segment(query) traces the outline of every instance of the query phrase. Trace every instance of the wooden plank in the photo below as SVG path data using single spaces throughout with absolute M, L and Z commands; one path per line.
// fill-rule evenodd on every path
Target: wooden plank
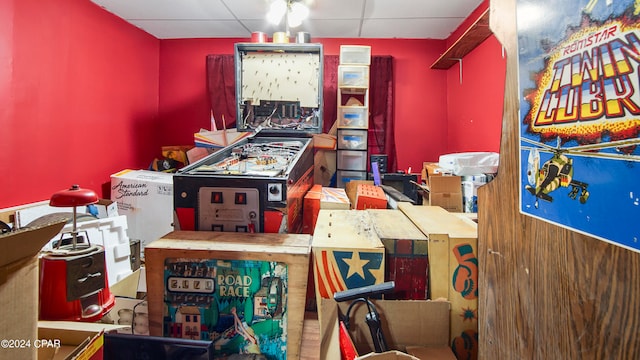
M 491 36 L 492 32 L 489 26 L 489 11 L 488 9 L 461 35 L 462 36 L 453 43 L 431 66 L 432 69 L 447 69 L 459 62 L 458 59 L 461 59 L 469 53 L 490 36 Z
M 451 237 L 473 239 L 477 239 L 477 230 L 467 222 L 438 206 L 416 206 L 409 203 L 400 203 L 399 208 L 425 235 L 430 236 L 437 234 L 444 234 Z
M 427 239 L 425 235 L 399 210 L 385 209 L 371 209 L 366 210 L 371 218 L 374 227 L 379 238 L 384 241 L 386 239 L 400 239 L 423 240 Z
M 640 340 L 636 334 L 640 321 L 640 254 L 622 248 L 524 215 L 519 214 L 519 124 L 518 53 L 516 27 L 516 0 L 493 0 L 491 4 L 491 27 L 507 53 L 505 96 L 498 176 L 493 181 L 478 189 L 478 215 L 480 282 L 479 359 L 636 359 L 640 353 Z M 611 226 L 631 226 L 631 224 L 611 224 Z
M 366 249 L 381 248 L 382 244 L 372 227 L 370 217 L 366 211 L 350 210 L 332 210 L 320 209 L 314 233 L 313 242 L 313 247 L 349 249 Z
M 267 254 L 275 251 L 295 255 L 304 255 L 309 253 L 311 244 L 309 235 L 300 234 L 287 234 L 285 237 L 283 234 L 263 233 L 235 233 L 200 231 L 174 231 L 153 242 L 151 247 L 161 249 L 171 249 L 196 251 L 200 250 L 213 251 L 241 251 L 247 253 Z M 245 256 L 243 255 L 233 254 L 236 256 Z

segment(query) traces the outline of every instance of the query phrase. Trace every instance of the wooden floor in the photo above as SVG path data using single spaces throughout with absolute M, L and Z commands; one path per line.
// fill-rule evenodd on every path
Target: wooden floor
M 320 356 L 320 332 L 317 314 L 317 312 L 305 312 L 305 318 L 303 328 L 300 356 L 300 360 L 319 360 Z

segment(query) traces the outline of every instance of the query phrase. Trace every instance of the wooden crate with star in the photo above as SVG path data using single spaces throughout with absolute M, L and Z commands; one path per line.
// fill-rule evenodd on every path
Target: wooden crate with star
M 333 294 L 340 291 L 383 283 L 385 268 L 385 248 L 372 225 L 370 216 L 366 211 L 350 210 L 332 210 L 320 209 L 312 242 L 313 266 L 317 303 L 321 304 L 321 299 L 333 299 Z

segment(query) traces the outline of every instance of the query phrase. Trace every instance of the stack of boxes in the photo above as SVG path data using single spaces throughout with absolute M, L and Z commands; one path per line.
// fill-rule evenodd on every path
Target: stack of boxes
M 367 141 L 369 117 L 369 70 L 371 58 L 371 46 L 341 45 L 340 50 L 340 63 L 338 67 L 337 112 L 338 116 L 337 123 L 337 186 L 343 188 L 344 184 L 352 180 L 365 180 L 367 176 L 367 153 L 368 145 Z

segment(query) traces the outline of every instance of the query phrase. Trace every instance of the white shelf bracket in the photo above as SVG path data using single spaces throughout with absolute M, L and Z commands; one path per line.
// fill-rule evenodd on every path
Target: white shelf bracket
M 460 84 L 464 83 L 463 82 L 463 73 L 462 62 L 462 58 L 452 58 L 452 60 L 457 60 L 459 63 L 459 76 Z

